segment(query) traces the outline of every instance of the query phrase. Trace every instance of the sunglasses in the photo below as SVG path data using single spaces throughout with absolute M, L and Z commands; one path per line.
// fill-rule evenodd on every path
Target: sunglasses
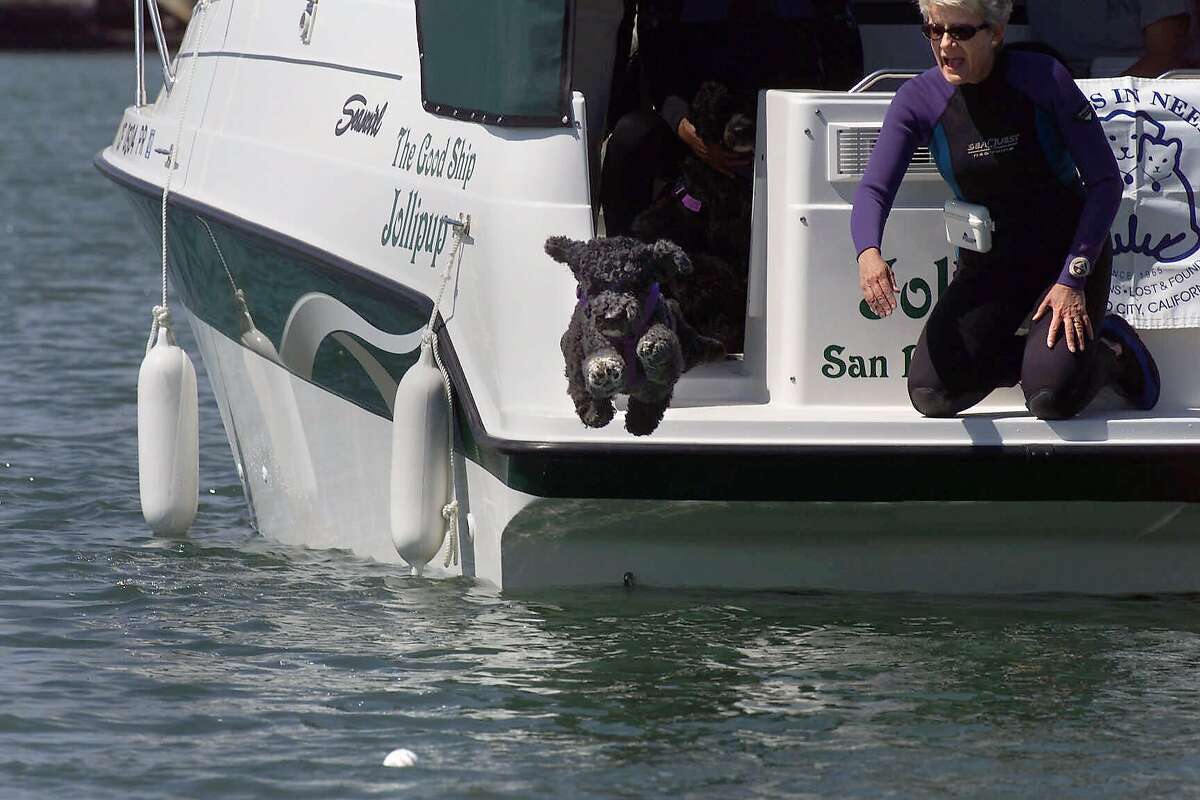
M 964 24 L 945 26 L 926 23 L 920 26 L 920 30 L 925 37 L 933 41 L 941 41 L 944 35 L 948 34 L 954 41 L 961 42 L 967 41 L 973 38 L 981 31 L 991 27 L 987 22 L 976 26 Z

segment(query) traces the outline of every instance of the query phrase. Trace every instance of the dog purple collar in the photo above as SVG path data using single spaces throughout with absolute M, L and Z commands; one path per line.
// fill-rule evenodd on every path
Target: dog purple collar
M 681 184 L 676 189 L 674 193 L 684 207 L 693 213 L 699 213 L 703 207 L 703 202 L 689 193 L 686 186 Z
M 648 328 L 651 320 L 661 301 L 661 291 L 659 282 L 655 282 L 651 286 L 640 315 L 631 333 L 615 342 L 620 346 L 624 360 L 632 369 L 626 378 L 625 387 L 626 391 L 631 391 L 642 385 L 646 378 L 640 362 L 636 356 L 636 344 Z M 588 306 L 588 296 L 582 286 L 577 286 L 578 304 L 585 308 Z

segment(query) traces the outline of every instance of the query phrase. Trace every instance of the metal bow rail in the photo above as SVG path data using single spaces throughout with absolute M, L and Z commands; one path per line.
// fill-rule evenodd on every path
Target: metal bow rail
M 852 93 L 859 93 L 868 91 L 878 84 L 890 80 L 907 80 L 918 76 L 921 72 L 914 70 L 898 70 L 887 69 L 875 71 L 866 76 L 847 92 Z
M 144 35 L 145 27 L 145 12 L 148 8 L 152 28 L 162 66 L 164 83 L 168 93 L 172 90 L 175 82 L 175 75 L 171 65 L 171 59 L 163 28 L 157 0 L 145 0 L 145 7 L 139 0 L 134 1 L 134 19 L 135 35 L 134 40 L 136 79 L 136 91 L 135 104 L 139 107 L 148 104 L 145 77 Z

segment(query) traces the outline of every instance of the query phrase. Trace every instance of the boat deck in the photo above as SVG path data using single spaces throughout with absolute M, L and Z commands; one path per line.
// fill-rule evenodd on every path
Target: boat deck
M 1152 412 L 1133 411 L 1106 388 L 1078 418 L 1043 422 L 1027 412 L 1019 388 L 1000 389 L 978 406 L 952 419 L 925 419 L 907 404 L 851 405 L 792 405 L 771 401 L 754 388 L 757 383 L 745 376 L 742 362 L 732 361 L 696 368 L 679 384 L 673 404 L 653 436 L 635 440 L 645 446 L 709 445 L 760 446 L 956 447 L 973 446 L 994 447 L 1096 445 L 1174 445 L 1195 447 L 1200 445 L 1200 408 L 1172 408 L 1162 404 Z M 510 407 L 503 410 L 498 427 L 488 420 L 487 432 L 496 438 L 527 442 L 631 444 L 629 435 L 622 429 L 620 415 L 605 429 L 585 429 L 573 413 L 548 413 L 544 406 L 533 408 Z M 618 396 L 616 406 L 622 410 L 625 400 Z

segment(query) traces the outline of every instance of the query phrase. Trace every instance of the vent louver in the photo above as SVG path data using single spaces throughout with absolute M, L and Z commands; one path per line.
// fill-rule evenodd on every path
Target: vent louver
M 834 142 L 829 179 L 833 181 L 859 180 L 865 172 L 870 156 L 880 135 L 880 129 L 875 127 L 850 127 L 836 126 L 831 131 L 836 137 Z M 911 160 L 907 174 L 909 178 L 926 176 L 941 177 L 928 147 L 919 147 Z

